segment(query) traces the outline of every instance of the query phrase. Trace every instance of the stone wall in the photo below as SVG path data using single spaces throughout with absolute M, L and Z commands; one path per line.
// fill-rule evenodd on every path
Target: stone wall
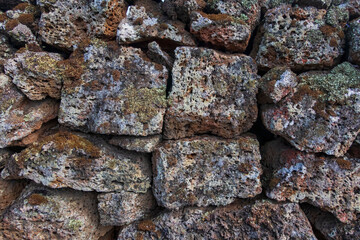
M 127 0 L 28 0 L 0 1 L 0 240 L 26 240 L 71 239 L 77 240 L 168 239 L 360 239 L 360 4 L 358 0 Z

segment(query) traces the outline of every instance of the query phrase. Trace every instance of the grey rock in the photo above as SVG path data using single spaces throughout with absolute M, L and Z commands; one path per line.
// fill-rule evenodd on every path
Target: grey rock
M 353 20 L 350 24 L 350 25 L 347 35 L 348 33 L 349 43 L 349 61 L 355 64 L 360 65 L 360 41 L 359 37 L 360 33 L 360 18 Z
M 161 135 L 154 135 L 152 136 L 141 137 L 125 136 L 116 136 L 110 139 L 109 143 L 113 145 L 118 146 L 124 149 L 132 151 L 143 152 L 150 153 L 154 151 L 158 144 L 160 144 L 162 137 Z
M 154 41 L 154 42 L 149 43 L 148 46 L 147 56 L 153 61 L 160 64 L 165 66 L 170 70 L 172 69 L 174 60 L 171 56 L 161 49 L 161 48 L 158 43 Z
M 0 169 L 1 169 L 5 166 L 6 162 L 10 159 L 11 156 L 14 152 L 8 149 L 4 148 L 5 149 L 0 149 Z

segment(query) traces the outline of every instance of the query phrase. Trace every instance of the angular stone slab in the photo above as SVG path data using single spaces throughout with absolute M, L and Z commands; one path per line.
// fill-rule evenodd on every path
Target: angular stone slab
M 288 95 L 277 104 L 267 105 L 263 105 L 261 112 L 263 122 L 266 128 L 273 133 L 283 137 L 299 150 L 310 152 L 323 152 L 329 155 L 341 156 L 345 154 L 360 131 L 360 71 L 346 61 L 334 68 L 329 72 L 309 72 L 298 75 L 299 83 L 295 89 L 293 89 L 294 93 Z
M 349 223 L 356 220 L 360 213 L 359 205 L 360 203 L 360 194 L 359 190 L 360 182 L 360 159 L 350 156 L 339 158 L 324 156 L 301 152 L 285 145 L 279 141 L 274 141 L 267 144 L 264 149 L 264 165 L 270 168 L 271 174 L 269 186 L 266 193 L 269 198 L 279 201 L 306 202 L 320 208 L 333 213 L 340 221 Z
M 33 132 L 41 128 L 42 124 L 47 122 L 52 119 L 56 118 L 58 113 L 59 103 L 53 99 L 47 99 L 40 101 L 33 102 L 28 99 L 18 90 L 9 77 L 0 73 L 0 148 L 3 148 L 12 144 L 12 143 L 22 139 L 29 135 Z
M 58 62 L 63 60 L 62 55 L 55 53 L 25 51 L 24 52 L 16 53 L 15 56 L 7 61 L 4 67 L 5 73 L 12 78 L 13 83 L 31 100 L 41 100 L 48 96 L 53 98 L 60 99 L 62 80 L 64 74 L 62 69 L 58 67 Z
M 117 193 L 102 193 L 98 195 L 98 209 L 100 216 L 100 221 L 101 225 L 106 226 L 122 226 L 143 218 L 151 213 L 153 209 L 157 206 L 151 190 L 149 190 L 145 193 L 138 193 L 122 191 Z
M 69 187 L 77 190 L 86 191 L 108 192 L 115 191 L 129 191 L 145 193 L 150 186 L 151 178 L 151 167 L 149 159 L 144 155 L 121 151 L 109 145 L 102 139 L 82 134 L 61 131 L 57 133 L 44 138 L 39 142 L 37 142 L 20 153 L 13 156 L 2 173 L 2 177 L 9 179 L 16 178 L 26 178 L 53 188 L 58 188 Z
M 164 212 L 157 217 L 127 226 L 121 230 L 118 236 L 117 240 L 128 239 L 172 239 L 176 240 L 185 239 L 243 239 L 247 240 L 252 239 L 282 239 L 286 240 L 291 239 L 312 240 L 316 240 L 310 224 L 298 204 L 290 203 L 274 203 L 268 200 L 264 200 L 253 203 L 245 203 L 241 202 L 224 207 L 212 208 L 186 208 L 180 211 Z
M 99 217 L 96 207 L 96 193 L 90 193 L 80 192 L 68 189 L 55 190 L 40 185 L 32 184 L 27 187 L 16 201 L 2 216 L 0 222 L 0 239 L 82 239 L 97 240 L 111 229 L 107 227 L 100 226 L 99 221 Z
M 150 153 L 154 151 L 157 146 L 158 145 L 159 145 L 162 139 L 162 135 L 155 135 L 151 136 L 142 137 L 122 136 L 116 136 L 112 138 L 109 142 L 110 144 L 121 147 L 121 148 L 132 151 L 143 152 Z
M 83 52 L 75 52 L 65 65 L 68 76 L 64 83 L 62 94 L 59 117 L 59 122 L 71 128 L 103 134 L 126 135 L 144 136 L 162 133 L 163 119 L 167 105 L 166 96 L 166 87 L 168 72 L 164 66 L 151 62 L 141 50 L 136 48 L 119 46 L 115 43 L 108 43 L 98 40 L 94 40 L 84 46 Z
M 170 139 L 177 139 L 192 136 L 196 134 L 206 133 L 210 133 L 227 138 L 232 138 L 250 129 L 257 117 L 257 109 L 256 98 L 258 79 L 257 71 L 255 62 L 250 57 L 240 54 L 229 55 L 214 50 L 202 48 L 178 47 L 175 52 L 176 58 L 172 72 L 173 85 L 169 97 L 169 107 L 165 118 L 164 137 Z
M 338 63 L 342 54 L 344 53 L 343 48 L 345 43 L 344 38 L 345 36 L 341 26 L 332 26 L 327 23 L 326 10 L 322 9 L 317 9 L 313 7 L 291 7 L 291 5 L 280 5 L 279 7 L 269 10 L 265 15 L 264 32 L 262 36 L 260 45 L 256 54 L 256 59 L 259 69 L 267 70 L 276 66 L 287 66 L 294 70 L 322 69 L 331 67 Z
M 232 202 L 237 198 L 250 198 L 262 192 L 260 178 L 262 172 L 260 161 L 259 143 L 253 135 L 245 135 L 235 139 L 229 140 L 209 136 L 205 137 L 197 137 L 186 139 L 164 142 L 153 154 L 154 177 L 153 181 L 154 185 L 153 190 L 159 205 L 163 206 L 170 209 L 178 209 L 185 206 L 193 206 L 226 205 Z

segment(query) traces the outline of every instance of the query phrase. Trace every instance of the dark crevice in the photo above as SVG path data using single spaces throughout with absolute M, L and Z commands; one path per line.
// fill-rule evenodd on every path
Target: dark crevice
M 255 42 L 256 33 L 258 32 L 259 26 L 257 26 L 252 32 L 251 37 L 249 41 L 248 45 L 245 51 L 244 50 L 244 54 L 249 55 L 250 55 L 251 51 L 252 52 Z
M 258 110 L 259 108 L 257 120 L 255 122 L 249 132 L 255 134 L 260 144 L 260 145 L 264 145 L 265 143 L 273 140 L 276 139 L 276 136 L 266 129 L 262 122 L 261 117 L 260 105 L 258 105 Z
M 44 42 L 42 42 L 41 45 L 43 50 L 47 52 L 57 53 L 62 55 L 64 59 L 68 59 L 70 57 L 71 53 L 71 51 L 64 49 L 60 49 L 50 45 Z

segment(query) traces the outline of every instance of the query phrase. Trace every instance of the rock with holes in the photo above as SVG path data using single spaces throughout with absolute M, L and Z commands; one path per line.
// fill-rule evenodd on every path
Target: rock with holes
M 5 209 L 13 203 L 13 201 L 17 199 L 27 183 L 26 181 L 10 180 L 12 181 L 4 180 L 0 179 L 0 216 L 2 215 Z
M 266 0 L 262 1 L 262 7 L 266 9 L 267 10 L 278 7 L 281 5 L 286 4 L 295 4 L 303 7 L 307 6 L 311 6 L 315 7 L 319 9 L 328 9 L 331 5 L 333 1 L 331 0 Z
M 240 137 L 230 140 L 207 136 L 208 137 L 196 137 L 179 140 L 174 140 L 166 141 L 153 153 L 154 179 L 154 194 L 159 205 L 163 206 L 169 209 L 178 209 L 185 206 L 193 206 L 226 205 L 232 202 L 237 198 L 251 198 L 262 192 L 260 177 L 262 171 L 260 163 L 261 156 L 259 150 L 259 144 L 255 137 L 251 135 L 245 135 Z
M 111 229 L 108 227 L 104 227 L 99 224 L 99 217 L 96 206 L 96 193 L 90 193 L 80 192 L 68 189 L 62 189 L 56 190 L 35 184 L 31 184 L 22 192 L 20 197 L 8 208 L 1 218 L 0 225 L 0 239 L 82 239 L 97 240 L 102 236 Z
M 165 13 L 173 20 L 178 19 L 183 22 L 188 23 L 190 20 L 190 15 L 192 11 L 201 10 L 206 7 L 207 3 L 205 0 L 164 0 L 162 4 L 162 8 Z
M 360 32 L 360 18 L 354 20 L 350 23 L 349 32 L 348 30 L 349 46 L 349 61 L 355 64 L 360 65 L 360 38 L 359 40 Z
M 339 6 L 344 9 L 348 11 L 351 18 L 352 19 L 359 17 L 360 17 L 360 2 L 357 0 L 333 0 L 332 2 L 333 6 Z
M 211 12 L 216 12 L 213 14 L 208 14 L 201 11 L 195 11 L 190 15 L 191 21 L 190 25 L 192 33 L 200 40 L 206 43 L 208 43 L 217 48 L 238 52 L 244 52 L 246 49 L 253 31 L 260 19 L 261 12 L 260 1 L 255 0 L 243 1 L 229 0 L 231 1 L 208 1 L 206 8 Z
M 33 102 L 28 99 L 18 90 L 9 77 L 3 74 L 0 74 L 0 144 L 0 149 L 10 145 L 14 142 L 18 141 L 26 137 L 35 131 L 41 128 L 42 125 L 52 119 L 57 118 L 58 109 L 59 105 L 58 102 L 52 99 L 47 99 L 40 101 Z
M 98 40 L 93 40 L 84 48 L 82 53 L 75 52 L 65 65 L 67 77 L 64 81 L 59 116 L 59 122 L 69 127 L 101 134 L 129 135 L 142 136 L 153 135 L 162 133 L 163 119 L 167 105 L 166 96 L 166 88 L 168 72 L 164 66 L 153 62 L 138 48 L 119 46 L 115 43 L 108 43 Z
M 4 67 L 5 73 L 12 78 L 13 83 L 31 100 L 41 100 L 48 96 L 58 99 L 60 98 L 63 74 L 63 69 L 59 68 L 57 65 L 59 61 L 63 60 L 62 55 L 55 53 L 25 51 L 24 52 L 16 53 L 15 56 L 7 61 Z
M 296 74 L 286 67 L 275 67 L 266 73 L 261 79 L 259 86 L 260 89 L 258 98 L 261 103 L 277 103 L 291 92 L 293 91 L 297 84 L 297 78 Z
M 343 52 L 344 40 L 345 35 L 342 29 L 343 24 L 346 23 L 346 18 L 341 20 L 333 16 L 334 14 L 323 9 L 318 9 L 314 7 L 291 7 L 291 5 L 282 5 L 266 12 L 265 17 L 265 22 L 263 28 L 264 33 L 261 38 L 259 47 L 254 49 L 258 66 L 261 70 L 267 70 L 276 66 L 287 66 L 294 70 L 322 69 L 331 67 L 338 63 Z
M 120 230 L 117 240 L 126 239 L 164 239 L 164 238 L 177 240 L 184 239 L 242 239 L 246 240 L 253 239 L 304 239 L 316 240 L 310 224 L 305 215 L 300 208 L 298 204 L 290 203 L 274 203 L 268 200 L 259 200 L 254 202 L 244 202 L 240 201 L 225 207 L 211 208 L 186 208 L 180 211 L 163 212 L 156 217 L 129 225 Z
M 19 153 L 12 156 L 2 173 L 2 178 L 11 179 L 26 178 L 53 188 L 60 188 L 69 187 L 77 190 L 86 191 L 108 192 L 115 191 L 128 191 L 145 193 L 150 186 L 151 176 L 151 168 L 150 161 L 146 155 L 126 151 L 121 151 L 110 145 L 100 138 L 78 133 L 73 133 L 66 131 L 60 131 L 61 132 L 45 137 Z
M 313 152 L 323 152 L 329 155 L 341 156 L 345 154 L 360 131 L 360 71 L 353 66 L 349 62 L 344 62 L 328 72 L 319 72 L 311 71 L 298 75 L 299 82 L 293 93 L 288 95 L 276 104 L 263 105 L 261 113 L 263 122 L 266 128 L 272 132 L 285 138 L 290 143 L 298 149 L 302 151 Z
M 117 41 L 121 44 L 128 44 L 154 40 L 162 42 L 164 47 L 171 47 L 171 45 L 183 45 L 194 46 L 195 42 L 191 34 L 184 29 L 185 25 L 179 21 L 167 19 L 162 13 L 158 4 L 153 1 L 144 1 L 147 3 L 142 6 L 141 3 L 133 6 L 129 6 L 126 16 L 120 23 L 117 30 Z
M 107 1 L 101 0 L 93 0 L 89 1 L 85 0 L 39 0 L 38 3 L 42 11 L 41 18 L 39 25 L 39 31 L 42 41 L 55 47 L 66 50 L 75 50 L 84 38 L 98 36 L 106 36 L 111 38 L 115 38 L 116 29 L 118 24 L 125 15 L 127 4 L 125 0 L 111 0 Z
M 266 193 L 269 198 L 279 201 L 306 202 L 323 209 L 332 213 L 342 222 L 349 223 L 357 219 L 360 213 L 359 205 L 360 203 L 360 159 L 349 154 L 345 157 L 337 158 L 324 155 L 320 156 L 312 153 L 305 153 L 287 146 L 280 141 L 273 141 L 264 146 L 264 166 L 271 172 L 268 190 Z
M 149 190 L 145 193 L 136 193 L 132 192 L 122 191 L 115 193 L 102 193 L 98 195 L 98 209 L 100 216 L 100 221 L 101 225 L 106 226 L 120 226 L 125 225 L 138 220 L 142 219 L 150 214 L 155 208 L 157 206 L 151 190 Z
M 325 240 L 349 240 L 360 239 L 360 220 L 347 224 L 342 223 L 337 219 L 330 213 L 322 211 L 314 207 L 310 206 L 305 206 L 307 207 L 303 207 L 305 213 L 307 217 L 313 226 L 313 228 L 320 232 Z
M 232 138 L 250 129 L 257 117 L 257 107 L 256 98 L 258 79 L 257 71 L 255 62 L 250 57 L 240 54 L 231 55 L 218 52 L 214 50 L 202 48 L 182 47 L 178 47 L 175 52 L 176 58 L 172 72 L 173 85 L 169 97 L 169 106 L 165 119 L 165 126 L 164 131 L 165 138 L 172 139 L 177 139 L 203 133 L 210 133 L 227 138 Z
M 125 136 L 114 136 L 109 142 L 110 144 L 121 147 L 121 148 L 132 151 L 143 152 L 150 153 L 154 151 L 158 144 L 160 144 L 162 137 L 161 135 L 154 135 L 150 136 L 143 137 Z

